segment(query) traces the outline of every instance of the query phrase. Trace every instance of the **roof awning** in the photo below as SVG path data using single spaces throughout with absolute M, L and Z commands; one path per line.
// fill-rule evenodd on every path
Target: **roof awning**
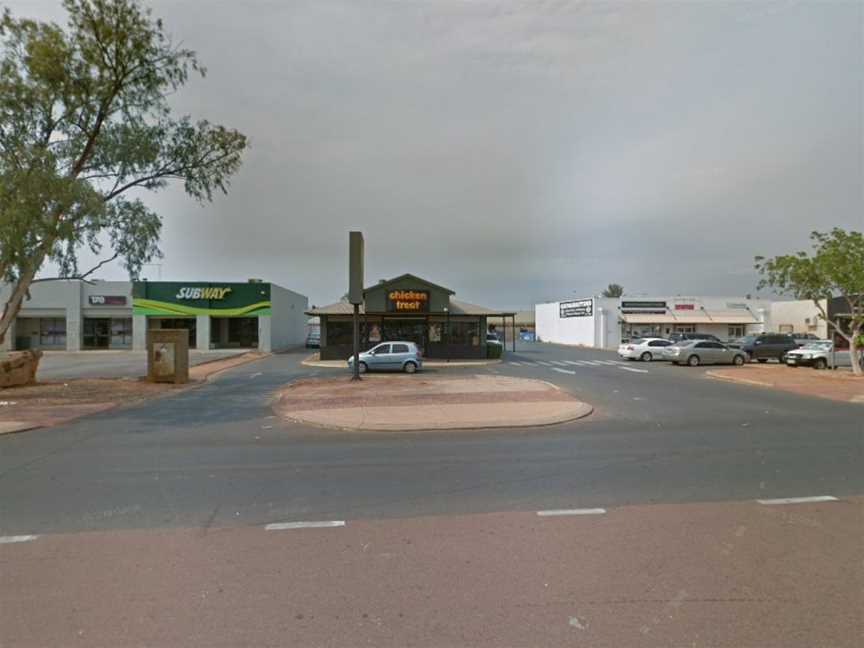
M 679 325 L 702 324 L 754 324 L 759 322 L 751 313 L 746 311 L 741 313 L 719 313 L 713 314 L 709 312 L 691 316 L 675 316 L 667 314 L 621 314 L 621 320 L 631 324 L 675 324 Z

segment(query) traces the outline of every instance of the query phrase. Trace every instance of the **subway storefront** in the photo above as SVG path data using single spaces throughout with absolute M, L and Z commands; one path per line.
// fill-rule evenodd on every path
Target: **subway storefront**
M 364 302 L 360 309 L 360 328 L 361 350 L 366 350 L 381 342 L 393 340 L 415 341 L 425 357 L 443 359 L 478 359 L 487 357 L 487 331 L 496 327 L 506 318 L 511 319 L 516 314 L 501 312 L 453 299 L 454 291 L 410 274 L 405 274 L 390 280 L 381 282 L 364 290 Z M 353 305 L 341 302 L 310 310 L 307 315 L 320 317 L 320 357 L 325 360 L 346 359 L 351 355 L 353 348 Z
M 247 283 L 183 282 L 153 282 L 143 281 L 133 283 L 132 295 L 133 317 L 139 322 L 146 319 L 146 326 L 135 325 L 136 330 L 171 329 L 183 328 L 189 330 L 190 348 L 205 349 L 245 348 L 267 351 L 302 344 L 305 326 L 304 312 L 309 304 L 305 297 L 270 283 L 253 281 Z

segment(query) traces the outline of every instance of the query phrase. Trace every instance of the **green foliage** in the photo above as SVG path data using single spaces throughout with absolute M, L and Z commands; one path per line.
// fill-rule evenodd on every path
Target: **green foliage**
M 56 261 L 65 277 L 78 275 L 77 252 L 83 245 L 98 254 L 106 243 L 134 277 L 143 263 L 160 255 L 158 243 L 162 220 L 140 200 L 141 190 L 160 190 L 171 180 L 181 181 L 188 195 L 199 201 L 210 201 L 217 192 L 226 192 L 230 178 L 239 168 L 247 140 L 241 133 L 201 120 L 173 116 L 166 99 L 195 73 L 205 74 L 193 51 L 174 45 L 165 34 L 162 23 L 136 0 L 63 0 L 69 19 L 65 29 L 54 24 L 14 18 L 7 9 L 0 20 L 0 261 L 0 280 L 28 283 L 46 260 Z M 125 197 L 133 189 L 137 196 Z
M 835 228 L 828 233 L 812 232 L 810 236 L 813 250 L 812 255 L 804 251 L 770 258 L 756 257 L 755 267 L 762 277 L 758 285 L 759 289 L 770 287 L 780 293 L 799 299 L 808 299 L 813 301 L 822 316 L 833 329 L 850 343 L 853 372 L 861 376 L 862 369 L 856 358 L 864 327 L 864 235 L 860 232 L 852 231 L 848 232 L 840 228 Z M 850 317 L 850 328 L 847 332 L 835 322 L 830 321 L 820 301 L 842 296 L 848 305 Z
M 815 301 L 840 296 L 845 298 L 849 304 L 854 322 L 860 325 L 864 320 L 864 236 L 861 232 L 851 231 L 835 228 L 830 233 L 812 232 L 810 237 L 813 243 L 813 254 L 804 251 L 772 258 L 756 257 L 755 267 L 762 277 L 758 285 L 759 289 L 770 287 L 780 293 L 799 299 L 809 299 Z
M 623 296 L 624 292 L 623 286 L 615 283 L 611 283 L 602 293 L 602 296 L 608 298 L 617 298 Z

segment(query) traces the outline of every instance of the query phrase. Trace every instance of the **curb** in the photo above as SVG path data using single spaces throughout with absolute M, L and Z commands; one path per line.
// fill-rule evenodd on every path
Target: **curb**
M 324 430 L 354 433 L 401 434 L 414 434 L 431 432 L 474 431 L 524 430 L 534 428 L 546 428 L 574 422 L 586 418 L 594 412 L 594 406 L 580 400 L 582 407 L 576 415 L 556 421 L 523 424 L 481 425 L 446 427 L 407 428 L 369 427 L 355 427 L 337 426 L 285 416 L 284 419 L 296 424 Z
M 468 361 L 460 361 L 444 362 L 436 360 L 427 360 L 423 362 L 424 368 L 473 367 L 484 367 L 502 363 L 502 359 L 488 359 L 490 360 Z M 346 361 L 334 360 L 322 361 L 313 359 L 311 356 L 302 361 L 300 365 L 311 367 L 335 369 L 347 369 Z M 338 365 L 329 363 L 338 363 L 342 363 Z

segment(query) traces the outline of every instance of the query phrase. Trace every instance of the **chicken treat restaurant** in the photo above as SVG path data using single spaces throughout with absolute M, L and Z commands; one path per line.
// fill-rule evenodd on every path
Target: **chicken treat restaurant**
M 478 359 L 487 357 L 487 329 L 515 317 L 515 313 L 502 312 L 453 299 L 454 291 L 411 274 L 405 274 L 392 279 L 383 281 L 364 290 L 364 302 L 360 308 L 360 332 L 361 350 L 366 350 L 381 342 L 394 340 L 411 341 L 417 344 L 424 357 L 442 359 Z M 345 301 L 312 309 L 306 314 L 320 318 L 320 357 L 324 360 L 343 360 L 351 356 L 353 341 L 353 306 Z

